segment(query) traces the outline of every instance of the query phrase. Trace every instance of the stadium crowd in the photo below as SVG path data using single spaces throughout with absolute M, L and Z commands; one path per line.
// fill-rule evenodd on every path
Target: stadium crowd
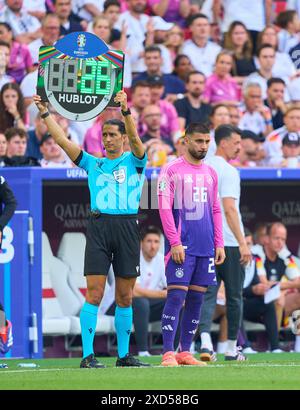
M 300 76 L 299 61 L 300 37 L 299 0 L 284 1 L 256 0 L 249 5 L 241 0 L 186 0 L 182 1 L 132 0 L 35 0 L 0 0 L 0 137 L 2 166 L 72 167 L 50 136 L 45 137 L 46 130 L 32 101 L 36 86 L 39 46 L 52 45 L 61 37 L 72 32 L 86 30 L 100 37 L 113 49 L 122 49 L 125 53 L 124 86 L 129 96 L 131 109 L 149 156 L 148 167 L 161 166 L 180 155 L 184 129 L 192 122 L 207 122 L 211 130 L 211 144 L 208 156 L 215 153 L 214 130 L 219 124 L 234 124 L 244 130 L 241 153 L 232 163 L 239 167 L 299 167 L 300 143 Z M 101 124 L 108 118 L 120 118 L 118 109 L 107 108 L 97 119 L 80 123 L 64 120 L 56 114 L 69 138 L 80 144 L 86 151 L 98 157 L 105 156 L 101 133 Z

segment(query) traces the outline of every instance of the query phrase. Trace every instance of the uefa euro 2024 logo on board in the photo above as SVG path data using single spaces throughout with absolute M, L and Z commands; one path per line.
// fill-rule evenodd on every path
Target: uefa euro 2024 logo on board
M 86 36 L 83 34 L 79 34 L 77 40 L 77 44 L 79 48 L 83 48 L 85 46 L 86 42 Z

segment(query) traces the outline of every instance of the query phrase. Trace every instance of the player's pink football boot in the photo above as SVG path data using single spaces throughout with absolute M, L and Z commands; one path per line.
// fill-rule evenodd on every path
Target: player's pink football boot
M 176 360 L 179 365 L 202 366 L 206 366 L 206 363 L 198 360 L 189 352 L 187 351 L 184 352 L 181 352 L 176 354 Z
M 171 351 L 164 353 L 163 358 L 162 356 L 162 361 L 161 365 L 167 367 L 177 367 L 178 365 L 177 361 L 175 357 L 175 353 Z

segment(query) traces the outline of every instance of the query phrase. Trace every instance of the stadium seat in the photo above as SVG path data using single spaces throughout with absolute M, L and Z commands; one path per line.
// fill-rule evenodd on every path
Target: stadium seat
M 81 233 L 65 233 L 62 238 L 59 247 L 57 255 L 69 268 L 68 282 L 71 288 L 76 295 L 82 307 L 85 300 L 86 288 L 86 281 L 83 274 L 84 266 L 84 254 L 86 242 L 85 234 Z M 99 319 L 97 322 L 96 333 L 99 334 L 114 332 L 114 328 L 113 324 L 114 318 L 106 315 L 100 314 Z M 71 317 L 71 334 L 80 334 L 81 331 L 80 326 L 80 322 L 78 317 Z M 105 292 L 109 290 L 109 286 L 107 283 Z M 101 305 L 99 310 L 101 313 Z
M 52 285 L 51 274 L 53 259 L 52 251 L 50 245 L 47 235 L 43 232 L 42 235 L 42 311 L 43 317 L 42 324 L 43 334 L 48 336 L 65 335 L 70 332 L 71 325 L 71 321 L 69 317 L 64 316 L 63 312 Z

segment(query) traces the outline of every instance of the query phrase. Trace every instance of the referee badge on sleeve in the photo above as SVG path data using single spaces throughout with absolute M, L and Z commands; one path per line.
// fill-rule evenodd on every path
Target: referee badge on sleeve
M 113 175 L 116 182 L 121 183 L 123 183 L 125 181 L 126 177 L 125 169 L 123 168 L 115 171 L 113 171 Z

